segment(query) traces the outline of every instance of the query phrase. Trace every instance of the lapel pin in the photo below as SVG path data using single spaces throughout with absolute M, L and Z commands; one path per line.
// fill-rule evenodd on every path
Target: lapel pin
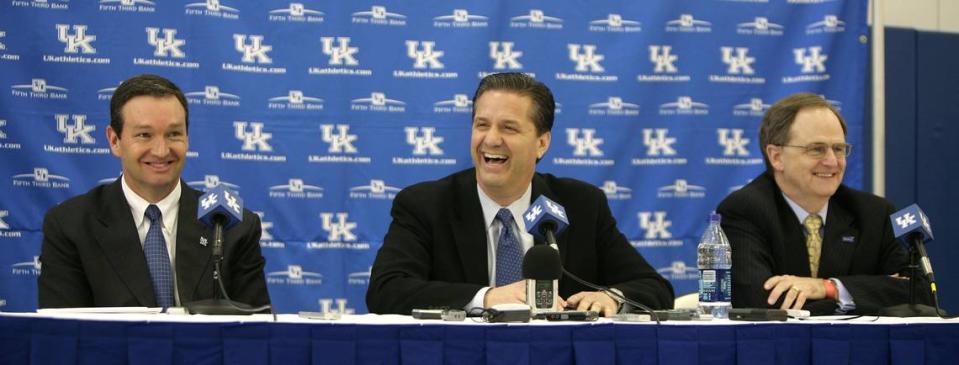
M 205 247 L 207 246 L 208 242 L 206 238 L 201 236 L 200 239 L 199 244 Z
M 847 243 L 854 243 L 855 241 L 855 237 L 853 236 L 843 236 L 842 238 L 842 242 Z

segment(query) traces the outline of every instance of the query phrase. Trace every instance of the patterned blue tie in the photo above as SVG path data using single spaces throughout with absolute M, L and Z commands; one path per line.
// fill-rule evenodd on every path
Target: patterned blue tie
M 162 217 L 159 208 L 152 204 L 148 206 L 145 215 L 150 221 L 150 227 L 146 236 L 144 244 L 144 250 L 153 284 L 155 296 L 159 307 L 174 307 L 173 278 L 171 264 L 162 230 Z
M 513 217 L 509 209 L 503 208 L 498 211 L 496 218 L 501 222 L 501 228 L 496 250 L 496 287 L 507 285 L 522 279 L 522 263 L 523 255 L 520 243 L 517 236 L 513 231 Z

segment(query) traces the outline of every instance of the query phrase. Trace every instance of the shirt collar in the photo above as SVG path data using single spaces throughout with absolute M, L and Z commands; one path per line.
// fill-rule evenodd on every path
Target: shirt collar
M 158 202 L 156 204 L 160 210 L 163 221 L 163 225 L 165 229 L 172 227 L 176 220 L 179 206 L 179 199 L 181 195 L 181 188 L 179 179 L 174 190 Z M 135 225 L 138 227 L 146 220 L 145 211 L 151 203 L 146 200 L 133 191 L 127 183 L 125 177 L 121 176 L 121 183 L 124 196 L 130 207 L 133 215 Z
M 805 211 L 802 207 L 792 200 L 783 192 L 782 195 L 785 199 L 787 203 L 799 219 L 800 224 L 804 224 L 805 219 L 810 213 Z M 822 220 L 822 226 L 825 226 L 828 208 L 828 200 L 821 210 L 817 213 Z
M 525 232 L 525 223 L 523 219 L 519 219 L 530 206 L 531 189 L 532 183 L 530 182 L 524 194 L 518 199 L 505 207 L 502 207 L 486 194 L 477 183 L 477 188 L 480 202 L 483 210 L 485 222 L 485 227 L 489 228 L 493 223 L 499 210 L 505 208 L 509 209 L 512 214 L 517 225 L 521 232 Z

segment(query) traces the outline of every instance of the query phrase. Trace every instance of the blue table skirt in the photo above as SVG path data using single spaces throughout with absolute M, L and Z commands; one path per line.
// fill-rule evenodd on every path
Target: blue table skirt
M 878 325 L 811 323 L 723 325 L 654 325 L 606 324 L 559 326 L 532 326 L 514 325 L 464 326 L 436 324 L 412 325 L 392 325 L 272 323 L 218 323 L 112 322 L 13 317 L 0 317 L 0 364 L 396 364 L 670 364 L 959 364 L 959 323 Z

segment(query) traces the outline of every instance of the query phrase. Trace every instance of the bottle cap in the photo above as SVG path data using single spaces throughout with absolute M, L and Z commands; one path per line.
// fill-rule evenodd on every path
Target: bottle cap
M 715 212 L 713 212 L 709 214 L 709 221 L 710 223 L 714 222 L 719 223 L 721 220 L 721 215 Z

